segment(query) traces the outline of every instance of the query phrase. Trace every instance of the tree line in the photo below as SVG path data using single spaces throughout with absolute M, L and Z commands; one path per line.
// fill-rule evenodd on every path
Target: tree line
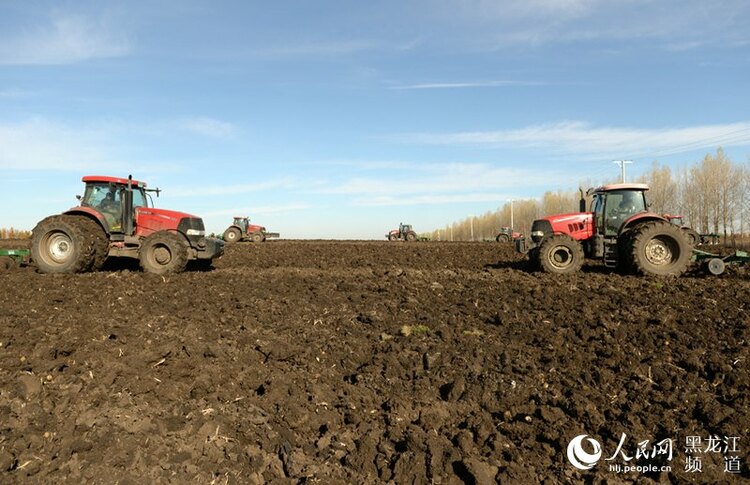
M 723 236 L 725 241 L 731 236 L 750 233 L 750 162 L 740 163 L 732 161 L 720 147 L 715 153 L 706 155 L 701 161 L 674 171 L 669 167 L 654 161 L 649 170 L 634 181 L 648 184 L 650 188 L 647 195 L 651 211 L 661 214 L 682 215 L 684 223 L 702 234 L 714 233 Z M 533 221 L 544 216 L 563 213 L 578 212 L 580 195 L 578 190 L 565 191 L 547 191 L 538 199 L 515 200 L 478 216 L 472 216 L 445 226 L 430 233 L 431 240 L 478 241 L 494 239 L 501 227 L 511 226 L 511 208 L 514 229 L 528 236 Z M 594 185 L 591 180 L 581 183 L 584 190 Z M 602 181 L 600 185 L 619 182 L 619 178 Z

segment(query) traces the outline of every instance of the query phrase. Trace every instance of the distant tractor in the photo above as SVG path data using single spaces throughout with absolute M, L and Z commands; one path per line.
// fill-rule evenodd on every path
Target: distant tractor
M 278 238 L 281 234 L 267 232 L 265 227 L 257 225 L 250 224 L 250 218 L 245 216 L 235 216 L 232 224 L 224 231 L 223 236 L 224 242 L 231 243 L 247 240 L 258 243 L 266 241 L 269 238 Z
M 660 215 L 647 211 L 646 196 L 647 184 L 610 184 L 588 192 L 593 198 L 591 212 L 586 212 L 586 200 L 581 196 L 579 213 L 574 213 L 550 216 L 534 221 L 531 230 L 531 244 L 521 237 L 516 243 L 517 250 L 529 253 L 529 260 L 544 271 L 559 274 L 570 274 L 580 270 L 585 257 L 602 260 L 607 267 L 616 267 L 626 273 L 637 273 L 647 275 L 680 275 L 686 270 L 691 260 L 693 247 L 686 232 Z
M 521 233 L 514 231 L 509 227 L 501 227 L 501 228 L 495 239 L 498 242 L 502 243 L 506 243 L 517 240 L 522 237 Z
M 417 241 L 418 237 L 415 231 L 413 230 L 412 225 L 400 223 L 398 229 L 391 230 L 385 237 L 390 241 Z
M 695 246 L 701 243 L 701 236 L 694 230 L 688 226 L 684 225 L 683 220 L 683 216 L 681 215 L 664 214 L 663 217 L 670 222 L 675 225 L 681 228 L 687 235 L 692 245 Z
M 49 216 L 38 223 L 32 232 L 31 258 L 42 273 L 76 273 L 100 270 L 108 256 L 127 257 L 138 259 L 144 271 L 159 274 L 184 271 L 189 260 L 210 264 L 213 259 L 222 255 L 224 244 L 219 240 L 206 237 L 202 219 L 193 215 L 154 207 L 148 192 L 159 193 L 159 189 L 147 189 L 146 183 L 127 178 L 99 176 L 86 176 L 81 179 L 85 184 L 84 196 L 78 196 L 80 205 L 58 215 Z

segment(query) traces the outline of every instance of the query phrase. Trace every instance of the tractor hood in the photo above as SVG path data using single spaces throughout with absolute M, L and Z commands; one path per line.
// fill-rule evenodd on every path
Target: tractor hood
M 593 213 L 587 212 L 581 212 L 577 213 L 571 213 L 548 216 L 533 222 L 531 230 L 531 237 L 534 242 L 539 242 L 546 236 L 555 233 L 563 233 L 568 234 L 575 239 L 584 239 L 591 236 L 593 229 Z
M 145 236 L 151 233 L 162 230 L 177 230 L 188 236 L 203 236 L 205 231 L 202 219 L 194 215 L 182 212 L 156 208 L 138 207 L 136 210 L 136 226 L 139 234 Z

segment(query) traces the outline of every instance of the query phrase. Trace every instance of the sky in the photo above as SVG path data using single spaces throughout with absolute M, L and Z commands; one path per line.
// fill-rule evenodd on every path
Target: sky
M 2 179 L 0 227 L 30 229 L 44 217 L 75 206 L 84 175 L 132 176 L 162 190 L 155 205 L 203 216 L 208 232 L 222 232 L 238 214 L 288 238 L 381 239 L 401 222 L 413 224 L 418 233 L 434 230 L 454 221 L 496 209 L 511 199 L 539 197 L 547 190 L 575 190 L 581 180 L 607 180 L 620 174 L 614 160 L 633 160 L 627 167 L 629 178 L 648 170 L 654 161 L 676 168 L 692 165 L 721 146 L 735 162 L 746 163 L 750 154 L 750 2 L 739 0 L 387 0 L 360 3 L 349 0 L 231 1 L 225 0 L 33 1 L 0 0 L 0 175 Z

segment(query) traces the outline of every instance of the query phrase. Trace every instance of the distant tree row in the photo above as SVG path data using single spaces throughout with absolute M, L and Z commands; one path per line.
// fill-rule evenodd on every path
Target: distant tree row
M 31 237 L 31 231 L 21 230 L 16 229 L 12 228 L 0 228 L 0 239 L 27 239 Z
M 750 163 L 734 163 L 720 147 L 715 154 L 708 154 L 700 162 L 673 172 L 670 168 L 655 161 L 649 171 L 635 181 L 649 184 L 650 189 L 647 193 L 651 211 L 662 214 L 682 215 L 685 223 L 701 233 L 712 233 L 722 235 L 726 240 L 729 236 L 750 233 Z M 516 200 L 479 216 L 469 217 L 432 232 L 432 240 L 477 241 L 494 239 L 501 227 L 511 225 L 511 205 L 513 210 L 514 230 L 528 235 L 533 221 L 543 216 L 578 211 L 580 194 L 577 190 L 545 192 L 540 199 Z M 590 180 L 580 185 L 585 189 L 594 185 Z M 617 178 L 600 182 L 604 184 L 618 182 Z

